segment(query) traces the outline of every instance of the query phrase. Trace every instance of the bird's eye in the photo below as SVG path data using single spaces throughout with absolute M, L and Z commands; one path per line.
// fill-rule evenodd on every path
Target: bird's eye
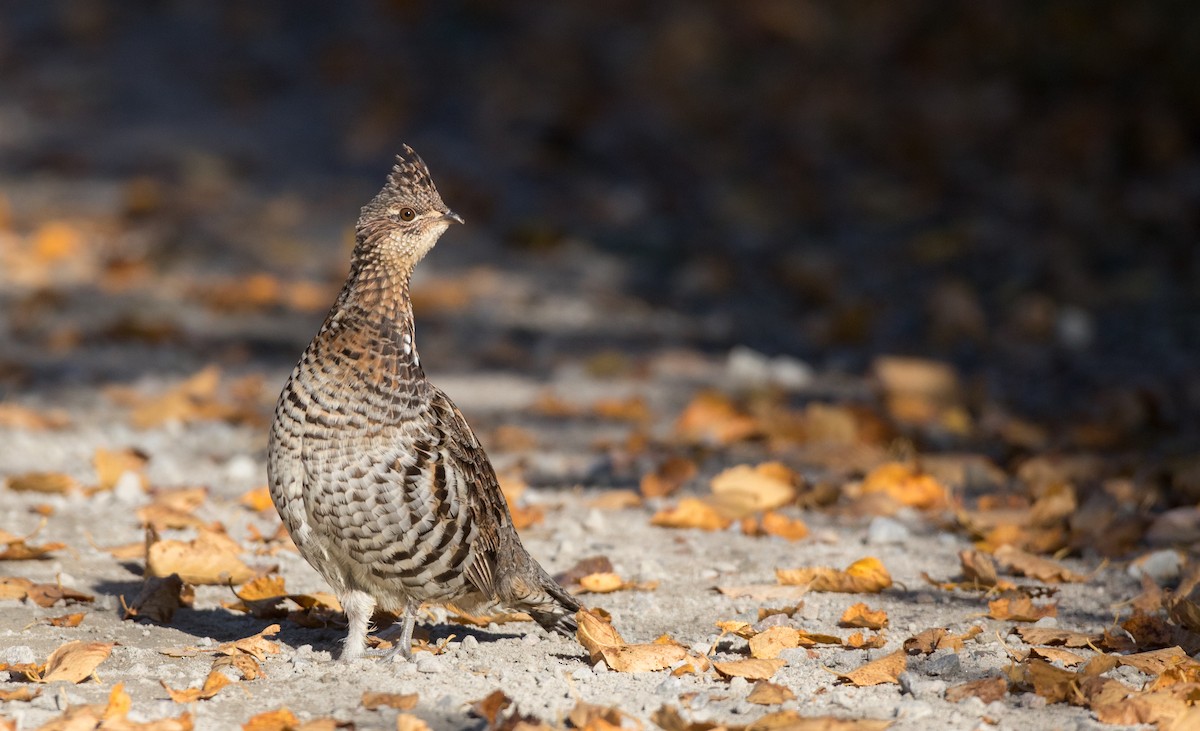
M 406 221 L 412 221 L 416 217 L 416 213 L 413 209 L 409 207 L 405 207 L 400 210 L 399 213 L 401 220 Z

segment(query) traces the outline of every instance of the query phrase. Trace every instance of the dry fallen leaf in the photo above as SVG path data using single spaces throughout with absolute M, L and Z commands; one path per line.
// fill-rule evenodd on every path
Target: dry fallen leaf
M 8 489 L 19 492 L 32 492 L 62 494 L 77 491 L 80 487 L 78 481 L 65 473 L 41 472 L 31 472 L 18 475 L 10 476 L 5 479 L 5 484 Z
M 67 412 L 60 410 L 41 411 L 10 403 L 0 403 L 0 427 L 32 431 L 38 431 L 60 429 L 70 424 L 71 420 Z
M 651 519 L 651 524 L 656 526 L 672 528 L 693 528 L 710 531 L 722 530 L 728 527 L 732 521 L 722 515 L 710 505 L 700 500 L 693 498 L 683 498 L 676 507 L 660 510 Z
M 1085 661 L 1083 657 L 1069 651 L 1051 647 L 1035 647 L 1030 650 L 1029 657 L 1041 659 L 1051 662 L 1058 662 L 1067 667 L 1072 667 Z
M 609 593 L 624 590 L 639 590 L 643 591 L 652 590 L 657 587 L 657 582 L 625 582 L 618 574 L 611 572 L 602 572 L 587 575 L 579 578 L 578 583 L 584 592 L 597 593 Z
M 279 644 L 265 638 L 276 635 L 280 630 L 280 625 L 272 624 L 262 630 L 258 634 L 231 642 L 221 644 L 215 651 L 222 654 L 231 655 L 239 653 L 244 653 L 252 656 L 262 662 L 267 654 L 278 654 L 280 650 Z
M 749 638 L 749 646 L 751 657 L 759 659 L 772 659 L 777 658 L 782 650 L 795 648 L 800 646 L 800 632 L 795 628 L 784 626 L 773 626 Z
M 934 509 L 944 507 L 949 503 L 947 489 L 932 476 L 921 472 L 911 465 L 898 462 L 890 462 L 879 466 L 869 472 L 864 478 L 861 489 L 864 494 L 882 494 L 899 504 L 920 509 Z
M 808 536 L 809 530 L 806 524 L 801 519 L 792 519 L 773 511 L 763 513 L 761 521 L 761 529 L 765 534 L 780 537 L 790 541 L 798 541 Z
M 745 659 L 726 662 L 713 662 L 713 666 L 719 674 L 726 678 L 740 677 L 750 680 L 768 680 L 786 664 L 785 660 L 777 658 L 772 659 L 758 658 Z
M 1008 682 L 1002 677 L 997 676 L 958 684 L 947 689 L 944 696 L 948 702 L 959 702 L 969 697 L 977 697 L 985 703 L 995 702 L 1003 698 L 1008 693 Z
M 414 715 L 405 713 L 399 713 L 396 719 L 396 731 L 430 731 L 430 727 L 425 721 Z
M 989 610 L 987 616 L 993 619 L 1005 621 L 1035 622 L 1045 617 L 1053 617 L 1057 615 L 1057 603 L 1050 603 L 1039 605 L 1034 605 L 1029 595 L 1022 594 L 1015 597 L 1005 597 L 989 602 L 988 606 Z
M 361 703 L 367 710 L 374 710 L 381 707 L 386 707 L 401 710 L 410 710 L 416 707 L 419 701 L 419 694 L 415 693 L 407 694 L 376 692 L 363 692 Z
M 46 618 L 46 622 L 51 626 L 60 627 L 76 627 L 80 625 L 86 616 L 85 613 L 73 613 L 56 617 Z
M 810 591 L 852 593 L 877 593 L 891 586 L 892 580 L 886 569 L 877 558 L 868 557 L 856 561 L 843 571 L 827 568 L 777 569 L 776 574 L 779 583 L 787 585 L 807 585 Z
M 246 721 L 242 727 L 243 731 L 299 731 L 301 724 L 298 718 L 289 709 L 285 707 L 257 714 Z
M 888 618 L 886 612 L 882 610 L 870 610 L 865 603 L 856 603 L 848 608 L 843 614 L 839 621 L 839 626 L 871 629 L 876 630 L 882 629 L 888 625 Z
M 762 430 L 758 422 L 753 418 L 740 412 L 727 397 L 719 393 L 708 391 L 700 393 L 687 405 L 675 424 L 675 431 L 679 438 L 685 441 L 704 445 L 721 446 L 748 439 L 760 434 Z
M 902 649 L 868 663 L 848 673 L 835 673 L 841 680 L 860 687 L 890 683 L 897 683 L 899 675 L 907 669 L 907 654 Z
M 71 641 L 61 646 L 51 653 L 41 671 L 29 677 L 35 682 L 43 683 L 60 682 L 78 683 L 92 676 L 95 670 L 110 655 L 115 643 Z
M 789 687 L 773 683 L 767 680 L 760 680 L 754 686 L 745 700 L 750 703 L 760 705 L 778 705 L 796 698 L 795 694 Z
M 201 700 L 207 700 L 214 697 L 227 686 L 233 683 L 224 673 L 214 669 L 210 671 L 201 687 L 176 690 L 168 686 L 165 682 L 160 680 L 160 684 L 166 690 L 172 701 L 179 703 L 191 703 Z
M 243 494 L 239 500 L 239 503 L 253 511 L 258 512 L 266 511 L 272 509 L 274 505 L 270 496 L 269 487 L 264 486 L 251 490 Z
M 696 464 L 691 460 L 682 457 L 672 456 L 660 464 L 654 471 L 643 476 L 640 482 L 640 490 L 642 495 L 648 498 L 663 497 L 672 494 L 696 475 L 698 471 Z
M 796 486 L 800 481 L 799 476 L 791 469 L 779 462 L 767 462 L 756 466 L 740 465 L 730 468 L 714 476 L 711 482 L 712 493 L 722 507 L 728 512 L 739 516 L 779 508 L 793 502 L 797 496 Z
M 161 540 L 152 543 L 147 550 L 147 571 L 149 575 L 163 577 L 178 574 L 183 581 L 190 584 L 212 584 L 245 583 L 257 573 L 239 559 L 240 547 L 226 536 L 205 530 L 192 541 Z
M 945 628 L 932 628 L 921 632 L 914 636 L 907 639 L 903 644 L 904 650 L 910 654 L 930 654 L 939 649 L 950 649 L 956 652 L 962 650 L 965 641 L 973 638 L 982 633 L 983 629 L 977 625 L 961 635 L 951 635 Z
M 802 598 L 808 591 L 807 586 L 793 586 L 774 584 L 750 584 L 752 585 L 728 586 L 716 586 L 716 590 L 723 595 L 735 598 L 748 598 L 758 601 L 796 601 Z
M 649 644 L 627 644 L 612 625 L 590 611 L 582 609 L 576 613 L 578 641 L 590 653 L 592 663 L 603 659 L 610 668 L 619 672 L 646 672 L 664 669 L 689 657 L 686 649 L 676 644 L 655 643 Z
M 160 577 L 149 575 L 145 578 L 138 596 L 126 607 L 123 619 L 129 619 L 135 617 L 143 617 L 158 623 L 165 624 L 170 622 L 176 610 L 183 606 L 192 607 L 195 594 L 193 587 L 184 583 L 177 573 L 164 577 Z
M 0 530 L 0 543 L 5 547 L 0 552 L 0 560 L 37 560 L 45 558 L 52 552 L 66 548 L 66 544 L 58 542 L 36 545 L 27 542 L 40 531 L 40 527 L 26 536 L 19 536 Z
M 993 552 L 997 562 L 1011 572 L 1041 581 L 1054 583 L 1087 581 L 1088 577 L 1071 571 L 1057 562 L 1034 555 L 1006 544 Z
M 144 490 L 147 484 L 147 480 L 143 471 L 149 459 L 148 455 L 141 451 L 133 448 L 127 448 L 118 450 L 97 449 L 93 457 L 93 465 L 96 471 L 98 480 L 96 490 L 101 491 L 112 489 L 127 471 L 136 475 Z
M 12 690 L 8 690 L 0 689 L 0 702 L 26 702 L 32 700 L 40 695 L 42 689 L 38 687 L 23 686 Z

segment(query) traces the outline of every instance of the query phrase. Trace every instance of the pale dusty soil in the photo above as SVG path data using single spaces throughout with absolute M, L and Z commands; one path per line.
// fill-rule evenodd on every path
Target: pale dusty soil
M 643 392 L 668 405 L 684 397 L 673 373 L 632 383 L 590 380 L 565 368 L 544 381 L 483 371 L 440 379 L 484 434 L 495 425 L 517 421 L 536 432 L 543 447 L 526 456 L 530 471 L 550 484 L 531 490 L 526 499 L 547 508 L 547 519 L 524 533 L 527 546 L 554 572 L 590 555 L 605 554 L 625 578 L 659 582 L 658 590 L 586 597 L 585 602 L 610 610 L 627 640 L 648 642 L 665 632 L 686 645 L 707 649 L 717 636 L 717 620 L 756 620 L 757 608 L 781 603 L 727 598 L 712 590 L 718 584 L 773 583 L 773 568 L 814 565 L 844 566 L 868 554 L 882 559 L 897 585 L 879 596 L 808 594 L 793 622 L 809 631 L 847 635 L 835 622 L 848 605 L 863 600 L 889 614 L 888 646 L 871 652 L 823 648 L 785 652 L 788 664 L 774 679 L 794 690 L 799 700 L 784 705 L 810 715 L 894 719 L 896 729 L 962 728 L 1046 729 L 1095 727 L 1087 711 L 1062 704 L 1047 707 L 1031 693 L 986 706 L 977 701 L 950 704 L 940 697 L 947 685 L 996 673 L 1009 665 L 1009 652 L 1025 650 L 1009 630 L 1013 623 L 981 619 L 981 602 L 931 590 L 921 572 L 945 579 L 958 573 L 957 551 L 968 545 L 963 537 L 943 532 L 915 514 L 899 516 L 912 532 L 898 543 L 866 544 L 867 519 L 839 522 L 819 513 L 803 514 L 814 535 L 801 543 L 742 536 L 736 529 L 716 534 L 651 527 L 651 508 L 608 512 L 587 507 L 598 491 L 584 475 L 607 469 L 587 444 L 615 429 L 582 419 L 560 423 L 510 418 L 545 386 L 585 404 L 600 394 Z M 232 728 L 258 712 L 286 705 L 303 719 L 331 715 L 365 729 L 390 727 L 395 711 L 366 711 L 359 703 L 365 690 L 421 694 L 415 713 L 438 729 L 480 726 L 466 714 L 471 703 L 500 688 L 525 712 L 554 722 L 579 700 L 617 707 L 642 720 L 665 704 L 680 706 L 686 717 L 744 724 L 766 711 L 745 701 L 749 686 L 708 677 L 671 678 L 668 673 L 622 674 L 590 667 L 580 646 L 526 623 L 480 629 L 426 622 L 434 639 L 455 635 L 447 652 L 429 667 L 365 659 L 348 666 L 331 660 L 343 632 L 305 629 L 283 623 L 281 653 L 266 659 L 266 677 L 191 706 L 199 729 Z M 37 728 L 66 704 L 103 701 L 113 683 L 122 682 L 133 698 L 133 718 L 153 718 L 180 713 L 159 684 L 197 687 L 209 670 L 209 658 L 170 658 L 159 651 L 180 646 L 204 646 L 252 635 L 268 623 L 220 608 L 233 597 L 221 587 L 201 587 L 194 608 L 180 610 L 170 627 L 120 620 L 120 596 L 137 594 L 140 566 L 116 561 L 98 547 L 137 541 L 142 534 L 132 510 L 148 498 L 128 494 L 49 498 L 0 491 L 0 529 L 22 534 L 39 523 L 28 507 L 47 502 L 56 510 L 37 539 L 70 545 L 55 560 L 5 563 L 3 573 L 65 584 L 96 595 L 80 628 L 58 630 L 37 620 L 66 613 L 11 601 L 0 604 L 0 660 L 46 655 L 65 640 L 84 639 L 119 643 L 92 683 L 47 688 L 33 703 L 7 703 L 0 712 L 24 729 Z M 89 389 L 69 389 L 22 402 L 67 408 L 75 422 L 61 432 L 4 432 L 0 475 L 36 469 L 61 469 L 89 481 L 91 452 L 98 447 L 134 446 L 152 455 L 148 473 L 154 486 L 206 484 L 212 496 L 198 514 L 206 521 L 220 521 L 241 541 L 252 524 L 266 534 L 278 521 L 273 514 L 253 514 L 236 502 L 243 492 L 264 482 L 263 430 L 215 423 L 139 432 L 125 425 L 124 416 Z M 962 652 L 912 658 L 905 686 L 840 687 L 829 670 L 845 671 L 894 650 L 912 633 L 939 625 L 960 633 L 976 623 L 986 630 Z M 1098 631 L 1109 624 L 1113 602 L 1136 594 L 1136 582 L 1112 565 L 1088 583 L 1061 587 L 1059 626 Z M 322 581 L 295 553 L 246 558 L 254 564 L 276 564 L 293 592 L 323 590 Z M 727 639 L 717 647 L 716 659 L 743 656 L 744 642 Z M 693 374 L 721 378 L 723 364 L 697 362 Z M 1077 571 L 1094 571 L 1096 562 L 1070 562 Z M 710 459 L 709 473 L 733 455 Z M 497 460 L 504 465 L 522 456 L 502 453 Z M 268 382 L 278 383 L 284 371 L 269 370 Z M 161 385 L 156 378 L 139 381 L 148 390 Z M 1126 669 L 1122 678 L 1134 682 L 1145 679 Z

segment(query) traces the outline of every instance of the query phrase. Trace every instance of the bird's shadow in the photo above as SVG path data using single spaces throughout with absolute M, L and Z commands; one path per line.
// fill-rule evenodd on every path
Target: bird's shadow
M 201 640 L 206 639 L 219 643 L 230 642 L 257 634 L 272 624 L 280 624 L 280 630 L 273 638 L 294 649 L 307 645 L 318 651 L 328 651 L 335 660 L 340 654 L 347 630 L 345 614 L 333 613 L 325 625 L 305 626 L 287 620 L 285 616 L 264 618 L 222 607 L 191 608 L 179 607 L 168 623 L 158 623 L 146 618 L 132 617 L 128 620 L 140 624 L 161 626 Z M 436 646 L 452 639 L 460 642 L 470 636 L 482 644 L 523 637 L 523 632 L 492 631 L 481 627 L 450 623 L 434 623 L 418 621 L 414 633 L 414 639 Z M 142 580 L 100 582 L 92 588 L 97 593 L 118 598 L 115 611 L 123 617 L 126 607 L 132 604 L 142 589 Z M 380 613 L 373 618 L 372 637 L 393 642 L 399 637 L 401 625 L 395 615 Z

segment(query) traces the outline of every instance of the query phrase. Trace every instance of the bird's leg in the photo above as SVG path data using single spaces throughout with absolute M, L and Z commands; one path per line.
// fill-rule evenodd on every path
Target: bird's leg
M 385 657 L 385 661 L 393 661 L 398 654 L 408 661 L 413 661 L 412 642 L 412 637 L 414 629 L 417 605 L 409 603 L 405 608 L 401 636 L 394 647 Z
M 370 621 L 377 601 L 367 593 L 355 590 L 351 590 L 338 598 L 348 619 L 348 632 L 340 658 L 344 662 L 350 662 L 362 657 L 365 649 L 366 639 Z

